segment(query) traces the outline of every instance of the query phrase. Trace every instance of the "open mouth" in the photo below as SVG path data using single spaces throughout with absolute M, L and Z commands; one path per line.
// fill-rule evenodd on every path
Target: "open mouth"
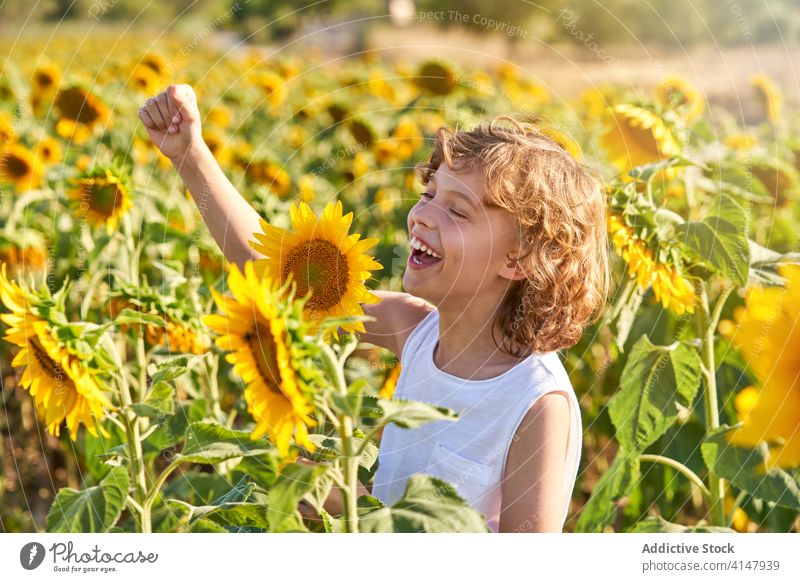
M 435 250 L 424 241 L 412 235 L 410 239 L 410 253 L 408 261 L 409 266 L 416 269 L 429 267 L 441 261 L 443 257 L 439 252 Z
M 409 261 L 416 265 L 420 266 L 431 265 L 440 262 L 442 259 L 433 256 L 426 252 L 412 247 Z

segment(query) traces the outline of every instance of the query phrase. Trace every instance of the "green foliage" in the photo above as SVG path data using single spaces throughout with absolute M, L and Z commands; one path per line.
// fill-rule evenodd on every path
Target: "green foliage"
M 638 456 L 628 454 L 620 448 L 613 463 L 597 482 L 593 489 L 591 497 L 584 507 L 575 526 L 575 531 L 587 533 L 603 531 L 605 527 L 613 523 L 616 517 L 618 509 L 618 503 L 622 497 L 629 495 L 640 479 L 640 466 Z
M 404 532 L 425 532 L 429 533 L 458 532 L 469 532 L 480 533 L 490 531 L 482 515 L 472 508 L 458 495 L 450 484 L 435 477 L 422 474 L 417 474 L 410 477 L 402 498 L 390 507 L 382 507 L 380 501 L 373 497 L 365 496 L 361 498 L 361 507 L 367 511 L 360 516 L 362 531 L 373 533 Z
M 644 334 L 635 344 L 624 369 L 620 389 L 614 396 L 609 404 L 609 412 L 616 429 L 616 436 L 623 448 L 632 453 L 640 453 L 657 440 L 675 421 L 679 412 L 679 406 L 686 408 L 690 407 L 698 389 L 700 378 L 700 359 L 695 349 L 681 343 L 676 343 L 670 346 L 654 346 Z
M 747 282 L 750 259 L 750 249 L 747 237 L 747 216 L 743 208 L 730 196 L 722 195 L 712 204 L 712 214 L 699 221 L 684 222 L 676 227 L 676 235 L 684 242 L 686 249 L 692 257 L 714 271 L 730 279 L 738 285 L 743 285 Z
M 128 482 L 127 469 L 118 467 L 110 470 L 104 479 L 97 485 L 81 490 L 62 488 L 58 493 L 47 515 L 47 531 L 53 533 L 78 533 L 87 532 L 96 533 L 109 531 L 116 523 L 120 516 L 127 496 Z
M 754 450 L 728 444 L 724 436 L 735 429 L 723 425 L 706 437 L 701 446 L 703 457 L 708 465 L 719 475 L 755 497 L 795 510 L 800 512 L 800 484 L 797 477 L 779 468 L 773 468 L 765 471 L 768 453 L 766 442 Z
M 182 461 L 204 464 L 215 464 L 227 460 L 247 456 L 252 456 L 270 452 L 273 447 L 264 439 L 253 440 L 249 432 L 228 429 L 218 424 L 207 421 L 193 422 L 188 427 L 186 435 L 186 444 L 177 458 Z

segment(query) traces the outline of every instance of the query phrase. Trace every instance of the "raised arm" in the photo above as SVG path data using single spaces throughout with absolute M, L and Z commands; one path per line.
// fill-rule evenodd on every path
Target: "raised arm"
M 243 270 L 245 261 L 261 257 L 249 244 L 253 233 L 261 230 L 258 213 L 241 195 L 226 176 L 202 138 L 201 119 L 194 91 L 188 84 L 170 85 L 167 90 L 148 100 L 139 111 L 139 115 L 153 142 L 173 164 L 186 185 L 212 235 L 226 258 Z
M 184 181 L 213 237 L 227 259 L 243 270 L 245 261 L 261 257 L 249 244 L 253 234 L 261 230 L 259 214 L 241 195 L 225 175 L 202 138 L 201 119 L 194 90 L 187 84 L 169 85 L 167 90 L 148 100 L 139 111 L 139 115 L 153 142 L 173 164 Z M 433 308 L 429 303 L 405 293 L 380 291 L 381 303 L 364 305 L 365 313 L 376 318 L 375 322 L 365 322 L 366 333 L 362 335 L 362 340 L 388 349 L 399 356 L 406 340 L 415 327 Z

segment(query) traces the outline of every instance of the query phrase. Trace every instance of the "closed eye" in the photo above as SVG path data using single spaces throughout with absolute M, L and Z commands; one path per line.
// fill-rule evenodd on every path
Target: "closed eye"
M 434 195 L 426 191 L 424 191 L 420 193 L 421 198 L 426 198 L 433 199 Z M 451 208 L 450 212 L 456 216 L 466 219 L 468 218 L 467 216 Z

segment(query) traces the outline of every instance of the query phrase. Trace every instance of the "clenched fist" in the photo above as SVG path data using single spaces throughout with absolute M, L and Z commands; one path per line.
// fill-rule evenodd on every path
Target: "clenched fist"
M 153 142 L 167 158 L 174 161 L 182 158 L 193 148 L 203 143 L 201 127 L 201 121 L 195 93 L 191 86 L 186 84 L 174 84 L 169 86 L 167 90 L 147 100 L 144 106 L 139 109 L 139 116 Z

